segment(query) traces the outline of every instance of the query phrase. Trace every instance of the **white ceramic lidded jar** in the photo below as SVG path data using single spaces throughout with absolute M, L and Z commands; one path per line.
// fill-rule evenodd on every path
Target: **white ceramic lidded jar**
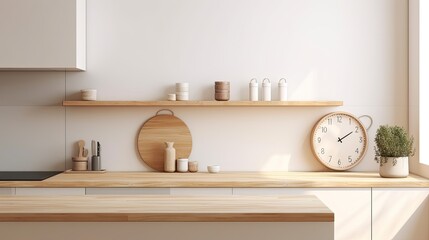
M 251 79 L 251 80 L 249 84 L 249 100 L 252 101 L 258 101 L 258 83 L 256 78 L 255 78 Z
M 177 160 L 177 171 L 180 172 L 188 172 L 188 159 L 184 158 L 180 158 L 178 159 Z
M 166 145 L 164 157 L 164 171 L 167 172 L 175 172 L 176 168 L 176 162 L 175 157 L 176 159 L 176 151 L 174 147 L 173 148 L 174 142 L 165 142 Z
M 281 78 L 279 81 L 278 85 L 279 95 L 279 100 L 282 101 L 287 101 L 288 96 L 287 95 L 287 91 L 288 87 L 287 80 L 285 78 Z
M 269 79 L 268 78 L 264 78 L 262 84 L 262 100 L 265 101 L 271 101 L 271 83 Z

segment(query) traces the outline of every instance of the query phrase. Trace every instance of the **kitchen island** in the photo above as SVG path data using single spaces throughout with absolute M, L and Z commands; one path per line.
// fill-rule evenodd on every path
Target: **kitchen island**
M 334 213 L 314 196 L 160 196 L 153 195 L 139 196 L 100 196 L 0 196 L 0 228 L 3 236 L 10 236 L 27 239 L 88 239 L 103 236 L 103 239 L 119 234 L 128 239 L 138 239 L 143 235 L 148 239 L 201 239 L 203 235 L 205 239 L 258 239 L 268 232 L 277 232 L 269 239 L 282 239 L 287 236 L 297 239 L 332 239 L 334 235 Z M 41 229 L 49 229 L 50 235 L 36 233 Z M 59 230 L 66 232 L 74 229 L 74 234 L 62 235 Z M 140 234 L 127 235 L 129 231 L 141 231 Z M 99 233 L 93 229 L 101 229 Z
M 129 195 L 142 196 L 161 195 L 168 198 L 195 196 L 207 197 L 246 196 L 254 197 L 315 196 L 335 214 L 335 239 L 384 239 L 402 235 L 406 239 L 415 233 L 415 228 L 424 229 L 418 232 L 421 239 L 428 239 L 429 233 L 423 231 L 429 223 L 428 209 L 429 189 L 429 180 L 413 174 L 406 178 L 382 178 L 375 172 L 224 172 L 213 174 L 204 172 L 194 173 L 125 172 L 109 172 L 102 173 L 63 173 L 42 181 L 0 181 L 0 195 L 12 195 L 4 197 L 18 197 L 16 203 L 26 198 L 41 197 L 35 204 L 43 204 L 42 198 L 56 198 L 61 196 L 94 197 L 98 199 L 103 196 L 114 196 L 120 199 Z M 167 232 L 177 231 L 190 238 L 186 233 L 196 231 L 186 222 L 163 222 L 162 227 L 155 222 L 91 222 L 87 223 L 67 222 L 67 226 L 73 225 L 81 231 L 93 233 L 95 228 L 101 231 L 119 228 L 118 232 L 135 231 L 138 237 L 140 230 L 153 235 L 164 237 L 150 239 L 167 239 Z M 264 231 L 277 232 L 276 236 L 284 236 L 283 228 L 289 231 L 308 229 L 304 232 L 312 233 L 307 226 L 311 223 L 293 222 L 194 222 L 199 228 L 208 229 L 212 227 L 216 229 L 224 229 L 229 235 L 222 237 L 237 236 L 243 232 L 247 233 L 263 226 L 273 229 Z M 0 231 L 9 232 L 25 228 L 30 232 L 40 229 L 68 232 L 70 227 L 56 226 L 39 222 L 2 222 Z M 264 234 L 252 232 L 247 239 L 258 236 L 258 239 L 268 238 Z M 328 232 L 319 236 L 328 236 L 327 239 L 333 239 L 329 229 L 321 228 Z M 220 239 L 207 237 L 199 230 L 199 239 Z M 404 217 L 398 220 L 390 214 L 395 213 Z M 117 236 L 113 231 L 102 236 Z M 330 222 L 318 222 L 317 225 L 325 225 Z M 319 237 L 309 237 L 304 239 L 322 239 Z M 155 228 L 159 234 L 152 234 Z M 165 232 L 165 228 L 174 230 Z M 180 230 L 179 225 L 187 230 Z M 74 200 L 67 204 L 75 204 Z M 110 227 L 105 227 L 110 224 L 115 224 Z M 64 217 L 71 217 L 67 213 Z M 173 235 L 175 240 L 179 236 Z M 358 228 L 360 232 L 354 232 Z

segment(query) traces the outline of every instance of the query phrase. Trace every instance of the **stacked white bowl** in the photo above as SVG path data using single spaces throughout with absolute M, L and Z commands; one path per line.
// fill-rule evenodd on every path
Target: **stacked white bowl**
M 95 89 L 82 89 L 81 92 L 81 96 L 82 100 L 87 101 L 96 101 L 97 90 Z
M 176 83 L 176 100 L 179 101 L 184 101 L 189 100 L 189 83 Z

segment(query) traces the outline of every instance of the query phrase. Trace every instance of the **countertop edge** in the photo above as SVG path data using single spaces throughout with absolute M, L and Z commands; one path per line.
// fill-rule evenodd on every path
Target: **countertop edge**
M 63 173 L 42 181 L 0 181 L 0 188 L 429 188 L 429 180 L 420 176 L 412 174 L 406 178 L 380 178 L 377 173 L 371 172 L 225 172 L 216 174 L 202 173 L 169 173 L 147 172 L 107 172 L 103 174 L 69 174 Z

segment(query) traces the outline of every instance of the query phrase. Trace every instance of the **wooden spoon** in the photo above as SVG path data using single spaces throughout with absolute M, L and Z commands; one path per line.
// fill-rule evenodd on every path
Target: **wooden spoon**
M 86 143 L 82 140 L 80 140 L 79 142 L 78 140 L 79 152 L 78 157 L 81 158 L 83 157 L 83 151 L 85 144 Z

